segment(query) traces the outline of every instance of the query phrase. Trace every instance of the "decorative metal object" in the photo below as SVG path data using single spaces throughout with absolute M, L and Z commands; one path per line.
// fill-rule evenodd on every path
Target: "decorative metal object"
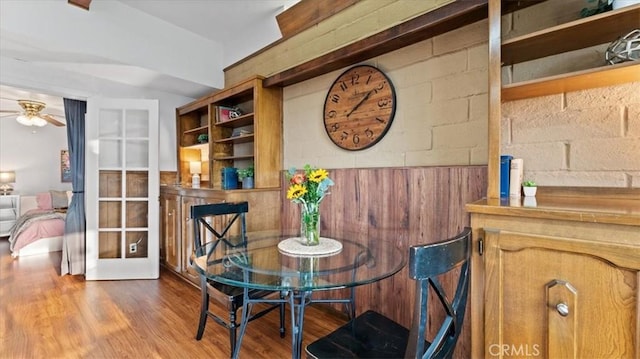
M 243 115 L 241 111 L 238 107 L 234 107 L 230 112 L 229 110 L 229 118 L 233 119 L 236 118 L 237 118 Z
M 640 29 L 635 29 L 614 41 L 610 44 L 605 54 L 605 58 L 607 63 L 612 65 L 615 64 L 628 61 L 636 61 L 640 60 Z

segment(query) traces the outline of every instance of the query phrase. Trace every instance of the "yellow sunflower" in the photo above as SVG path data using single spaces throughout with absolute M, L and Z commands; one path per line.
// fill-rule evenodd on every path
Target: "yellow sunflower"
M 312 171 L 310 175 L 309 176 L 309 180 L 313 182 L 319 183 L 323 180 L 328 177 L 328 173 L 326 170 L 322 169 L 317 169 L 313 171 Z
M 296 199 L 300 198 L 306 194 L 307 192 L 307 188 L 299 184 L 294 184 L 288 189 L 287 194 L 287 199 Z

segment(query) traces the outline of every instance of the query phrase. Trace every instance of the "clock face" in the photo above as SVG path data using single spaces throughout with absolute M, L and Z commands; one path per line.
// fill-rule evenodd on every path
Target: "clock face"
M 329 90 L 324 105 L 324 123 L 327 134 L 335 144 L 344 149 L 351 150 L 361 150 L 372 146 L 381 140 L 390 127 L 394 117 L 396 100 L 395 91 L 391 82 L 385 74 L 373 66 L 359 65 L 347 70 L 336 79 Z

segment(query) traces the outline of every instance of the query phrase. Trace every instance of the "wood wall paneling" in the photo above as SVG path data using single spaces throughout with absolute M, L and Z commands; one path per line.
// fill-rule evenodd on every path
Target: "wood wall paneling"
M 335 183 L 321 205 L 321 235 L 328 236 L 349 232 L 362 234 L 370 243 L 377 241 L 394 241 L 397 247 L 407 256 L 410 245 L 433 243 L 451 237 L 470 224 L 469 216 L 465 210 L 465 205 L 484 197 L 487 186 L 487 166 L 456 166 L 450 167 L 383 168 L 363 169 L 338 169 L 328 170 Z M 414 282 L 409 279 L 406 268 L 393 277 L 368 285 L 356 287 L 356 307 L 358 314 L 370 309 L 382 312 L 405 326 L 409 326 L 412 318 L 410 310 L 414 293 Z M 295 229 L 299 227 L 299 206 L 287 200 L 282 200 L 282 228 Z M 467 316 L 464 330 L 456 349 L 456 358 L 468 358 L 470 351 L 470 338 L 469 321 Z M 316 293 L 317 298 L 338 297 L 348 295 L 347 290 Z M 453 282 L 450 277 L 443 279 L 443 285 L 449 293 L 453 293 Z M 286 198 L 287 183 L 284 174 L 281 197 Z M 433 320 L 443 315 L 432 309 Z M 333 308 L 343 311 L 345 307 L 336 303 Z

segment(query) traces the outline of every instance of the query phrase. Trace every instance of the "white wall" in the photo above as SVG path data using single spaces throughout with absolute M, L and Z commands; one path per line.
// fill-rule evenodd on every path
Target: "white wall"
M 61 183 L 60 151 L 68 148 L 67 144 L 66 127 L 58 127 L 47 125 L 41 128 L 24 126 L 19 124 L 12 118 L 1 118 L 0 123 L 0 169 L 4 171 L 11 170 L 16 171 L 16 182 L 13 186 L 14 192 L 23 195 L 32 195 L 39 192 L 45 192 L 52 189 L 57 190 L 71 190 L 71 183 Z

